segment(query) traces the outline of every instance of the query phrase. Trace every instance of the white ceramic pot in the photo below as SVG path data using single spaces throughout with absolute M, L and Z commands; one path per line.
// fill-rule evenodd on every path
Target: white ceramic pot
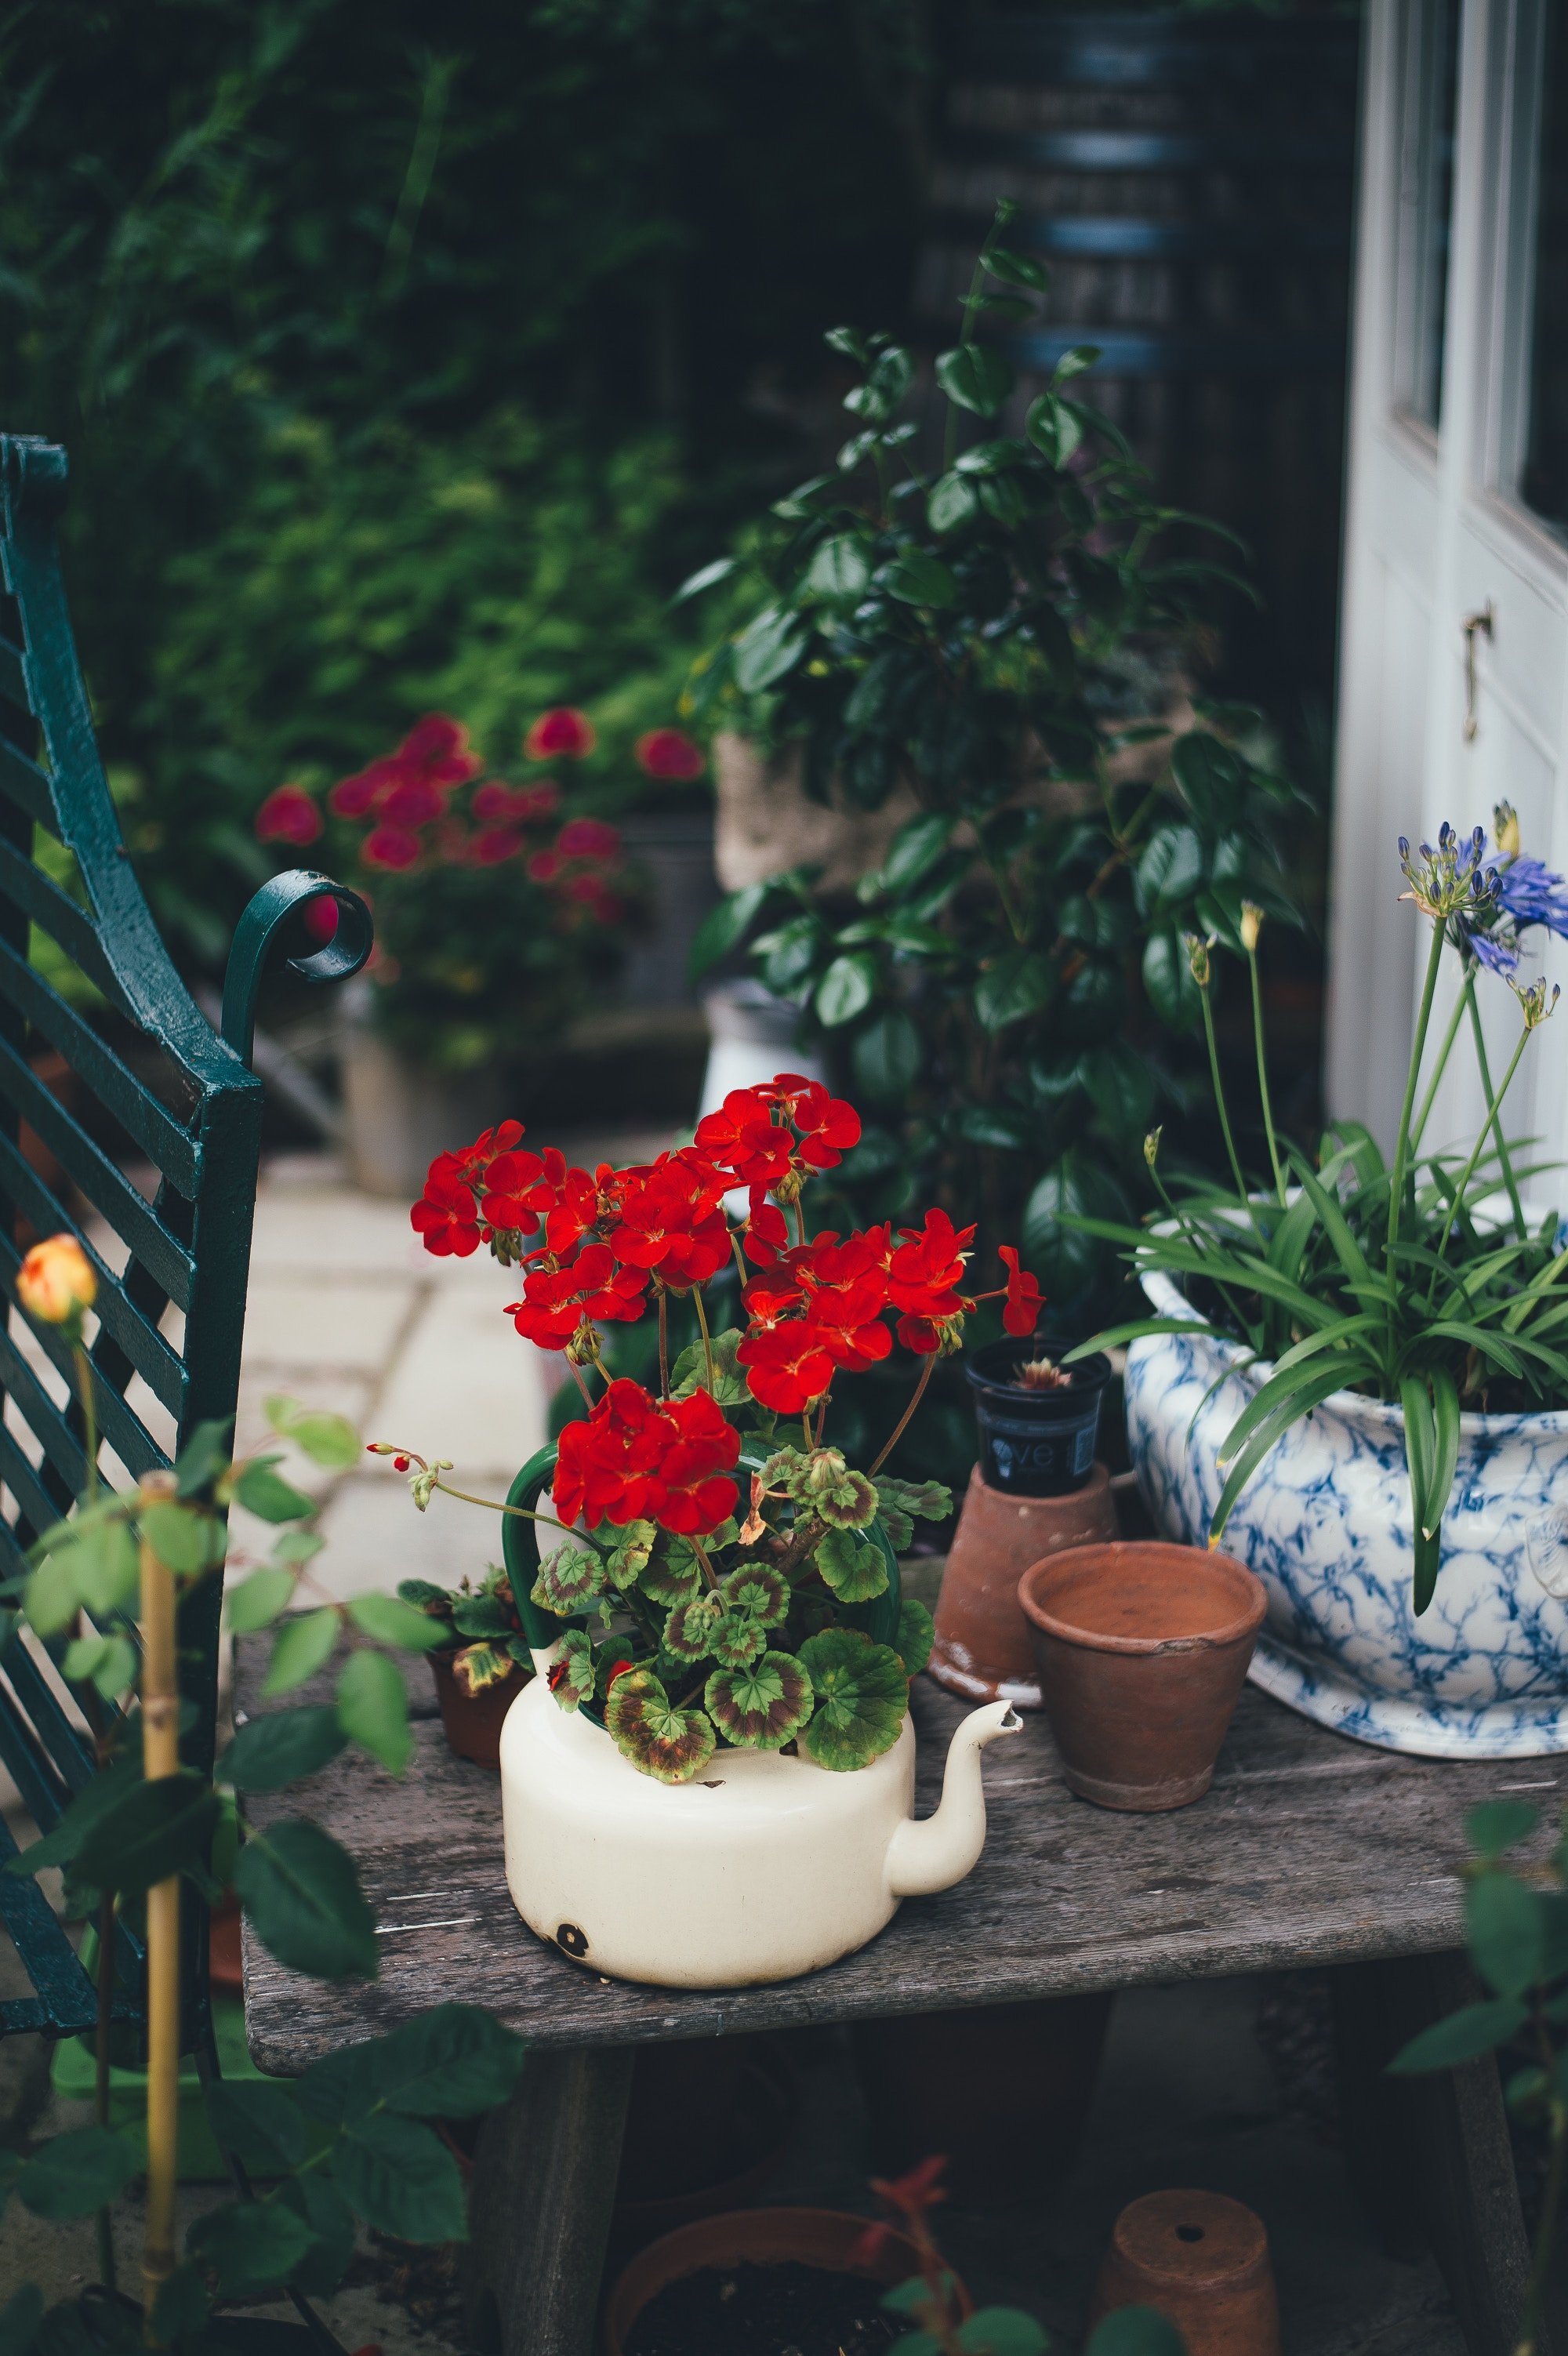
M 1258 1574 L 1268 1592 L 1269 1613 L 1249 1672 L 1255 1684 L 1319 1722 L 1380 1746 L 1430 1756 L 1530 1757 L 1568 1751 L 1568 1412 L 1462 1417 L 1456 1478 L 1444 1518 L 1441 1566 L 1434 1601 L 1418 1619 L 1412 1609 L 1412 1527 L 1402 1409 L 1347 1391 L 1335 1394 L 1286 1433 L 1243 1491 L 1227 1524 L 1223 1545 Z M 1155 1526 L 1173 1540 L 1202 1546 L 1224 1481 L 1216 1460 L 1228 1430 L 1273 1367 L 1267 1362 L 1241 1370 L 1241 1348 L 1202 1334 L 1150 1335 L 1129 1345 L 1125 1380 L 1129 1448 Z M 1157 1314 L 1196 1321 L 1196 1313 L 1167 1275 L 1147 1271 L 1143 1286 Z
M 720 1749 L 695 1782 L 670 1786 L 639 1772 L 590 1719 L 558 1708 L 542 1673 L 523 1689 L 508 1716 L 499 1743 L 506 1869 L 512 1900 L 528 1926 L 570 1956 L 609 1976 L 659 1985 L 716 1988 L 777 1981 L 824 1966 L 873 1939 L 905 1897 L 948 1888 L 978 1861 L 986 1828 L 979 1753 L 992 1740 L 1023 1723 L 1005 1702 L 972 1711 L 952 1735 L 940 1807 L 927 1820 L 914 1820 L 915 1737 L 908 1717 L 897 1745 L 862 1770 L 829 1772 L 800 1755 Z

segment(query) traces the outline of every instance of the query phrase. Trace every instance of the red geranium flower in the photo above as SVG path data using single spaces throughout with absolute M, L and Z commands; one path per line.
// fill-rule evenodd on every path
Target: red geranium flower
M 421 845 L 418 837 L 405 827 L 378 823 L 362 846 L 361 856 L 367 866 L 392 871 L 405 870 L 414 864 L 420 856 Z
M 474 863 L 480 866 L 491 866 L 504 862 L 517 854 L 523 846 L 523 837 L 518 828 L 507 826 L 493 826 L 479 830 L 472 839 L 469 854 Z
M 310 796 L 298 784 L 284 784 L 266 798 L 257 813 L 254 823 L 255 835 L 260 841 L 279 841 L 304 847 L 320 837 L 324 823 L 320 810 Z
M 729 1230 L 719 1205 L 723 1183 L 697 1156 L 678 1152 L 661 1155 L 654 1164 L 622 1173 L 618 1222 L 608 1233 L 607 1241 L 620 1261 L 658 1272 L 665 1284 L 682 1288 L 706 1281 L 729 1256 Z
M 380 804 L 379 814 L 381 823 L 405 828 L 424 826 L 446 814 L 446 794 L 426 773 L 409 771 L 401 776 Z
M 999 1246 L 999 1255 L 1008 1270 L 1003 1321 L 1004 1329 L 1011 1336 L 1029 1336 L 1035 1332 L 1044 1301 L 1037 1281 L 1032 1273 L 1020 1268 L 1018 1251 L 1013 1246 Z
M 411 1224 L 423 1239 L 424 1248 L 435 1256 L 470 1257 L 478 1248 L 480 1237 L 478 1203 L 456 1156 L 444 1154 L 432 1163 L 422 1197 L 411 1209 Z
M 527 863 L 527 873 L 531 880 L 543 887 L 554 882 L 560 873 L 563 862 L 555 851 L 541 850 L 531 856 Z
M 375 809 L 405 773 L 398 759 L 389 755 L 373 762 L 364 770 L 337 782 L 328 795 L 328 807 L 339 817 L 361 818 Z
M 660 1410 L 662 1450 L 650 1489 L 651 1513 L 661 1526 L 678 1535 L 706 1536 L 733 1514 L 738 1501 L 737 1483 L 725 1476 L 739 1457 L 740 1435 L 707 1391 L 700 1387 L 682 1400 L 664 1402 Z
M 779 1183 L 789 1173 L 794 1148 L 790 1129 L 774 1120 L 769 1104 L 761 1089 L 730 1090 L 719 1109 L 705 1116 L 696 1126 L 694 1147 L 737 1183 L 766 1190 Z
M 973 1226 L 956 1231 L 945 1210 L 937 1207 L 928 1211 L 923 1229 L 900 1229 L 901 1242 L 891 1257 L 888 1290 L 892 1304 L 913 1318 L 940 1320 L 958 1313 L 964 1303 L 956 1290 L 974 1234 Z
M 405 771 L 415 773 L 435 787 L 447 788 L 466 783 L 479 774 L 484 765 L 480 757 L 470 750 L 467 729 L 445 713 L 430 713 L 422 718 L 403 740 L 395 757 Z
M 675 727 L 664 727 L 643 734 L 634 745 L 634 756 L 646 774 L 654 778 L 693 779 L 703 774 L 707 761 L 700 746 L 685 733 Z
M 532 1268 L 524 1279 L 524 1299 L 507 1307 L 519 1333 L 544 1349 L 565 1350 L 593 1321 L 633 1322 L 640 1315 L 647 1278 L 642 1271 L 618 1267 L 606 1246 L 589 1243 L 569 1265 L 556 1269 Z
M 529 759 L 546 759 L 558 755 L 570 758 L 584 758 L 595 749 L 597 735 L 586 714 L 575 707 L 553 707 L 540 717 L 528 731 L 522 749 Z
M 846 1101 L 832 1098 L 820 1083 L 811 1082 L 789 1101 L 790 1115 L 800 1138 L 800 1157 L 811 1169 L 821 1170 L 834 1166 L 861 1138 L 862 1125 L 858 1115 Z
M 304 928 L 309 937 L 317 945 L 325 945 L 336 937 L 339 920 L 339 907 L 335 898 L 328 894 L 322 894 L 306 902 L 301 913 Z
M 562 828 L 557 837 L 556 849 L 566 857 L 609 857 L 619 852 L 622 839 L 617 829 L 601 820 L 586 816 L 571 819 Z
M 748 1388 L 760 1404 L 780 1413 L 796 1414 L 814 1404 L 830 1387 L 836 1363 L 821 1332 L 803 1320 L 798 1319 L 748 1333 L 736 1351 L 737 1361 L 746 1367 Z

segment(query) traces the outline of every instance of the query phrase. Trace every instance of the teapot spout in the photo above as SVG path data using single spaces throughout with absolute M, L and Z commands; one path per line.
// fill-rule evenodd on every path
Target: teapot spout
M 907 1819 L 897 1827 L 886 1855 L 889 1892 L 897 1899 L 943 1890 L 961 1879 L 976 1864 L 984 1843 L 986 1820 L 981 1766 L 981 1751 L 1000 1736 L 1022 1730 L 1023 1720 L 1009 1702 L 999 1701 L 973 1710 L 958 1726 L 949 1746 L 940 1804 L 934 1814 L 924 1820 Z

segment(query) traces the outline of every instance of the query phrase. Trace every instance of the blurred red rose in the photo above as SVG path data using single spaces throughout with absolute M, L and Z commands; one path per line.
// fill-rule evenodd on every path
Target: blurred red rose
M 573 707 L 553 707 L 540 717 L 528 731 L 524 740 L 524 754 L 530 759 L 548 759 L 558 755 L 569 758 L 584 758 L 594 750 L 597 740 L 594 726 L 584 712 Z
M 323 831 L 324 821 L 318 807 L 303 787 L 292 783 L 282 786 L 266 798 L 256 815 L 253 830 L 260 841 L 282 841 L 302 846 L 316 841 Z
M 682 730 L 671 726 L 648 732 L 637 740 L 633 755 L 646 774 L 652 777 L 688 780 L 702 776 L 707 763 L 702 748 Z

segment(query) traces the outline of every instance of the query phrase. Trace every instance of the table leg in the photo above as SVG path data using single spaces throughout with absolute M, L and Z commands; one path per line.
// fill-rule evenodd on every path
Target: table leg
M 1471 2356 L 1510 2356 L 1521 2318 L 1530 2257 L 1498 2067 L 1492 2056 L 1426 2077 L 1390 2079 L 1383 2074 L 1388 2060 L 1417 2031 L 1483 1995 L 1462 1954 L 1445 1954 L 1338 1968 L 1333 1976 L 1343 2140 L 1349 2169 L 1392 2254 L 1408 2256 L 1418 2235 L 1429 2243 L 1439 2262 Z M 1543 2331 L 1535 2340 L 1536 2356 L 1550 2356 Z
M 634 2058 L 631 2048 L 531 2051 L 511 2100 L 485 2121 L 477 2145 L 470 2203 L 470 2234 L 464 2286 L 466 2324 L 471 2346 L 492 2356 L 591 2356 L 602 2270 L 614 2203 Z

